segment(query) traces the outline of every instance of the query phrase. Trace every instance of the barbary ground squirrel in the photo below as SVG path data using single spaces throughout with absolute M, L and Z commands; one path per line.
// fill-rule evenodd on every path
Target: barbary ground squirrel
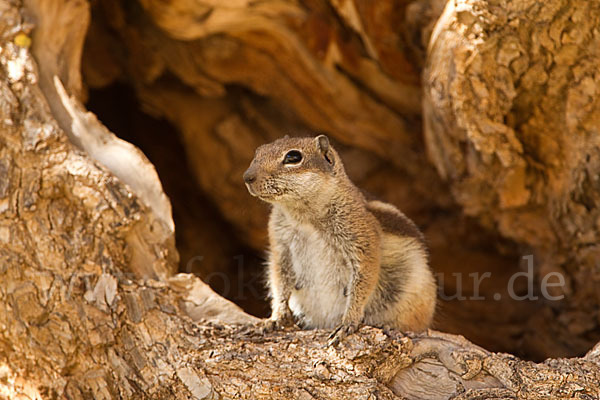
M 250 194 L 272 204 L 269 226 L 270 253 L 268 263 L 268 278 L 273 316 L 265 322 L 271 329 L 293 323 L 294 318 L 302 328 L 335 328 L 328 344 L 336 344 L 347 335 L 356 331 L 360 323 L 381 327 L 415 331 L 425 330 L 432 321 L 436 300 L 436 285 L 427 260 L 427 254 L 422 235 L 414 223 L 392 205 L 379 201 L 368 201 L 347 176 L 338 153 L 332 148 L 327 137 L 322 135 L 315 138 L 283 138 L 259 147 L 250 166 L 243 176 Z

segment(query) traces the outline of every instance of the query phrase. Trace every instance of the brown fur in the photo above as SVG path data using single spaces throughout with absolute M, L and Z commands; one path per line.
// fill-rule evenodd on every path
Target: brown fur
M 426 329 L 432 321 L 436 298 L 436 288 L 432 274 L 428 266 L 423 237 L 414 223 L 392 205 L 377 201 L 368 201 L 347 177 L 340 157 L 330 145 L 326 137 L 322 135 L 316 138 L 284 138 L 258 148 L 254 159 L 244 176 L 249 192 L 273 205 L 269 226 L 270 253 L 269 262 L 269 285 L 273 311 L 271 322 L 277 324 L 294 316 L 300 325 L 309 328 L 337 328 L 332 336 L 333 344 L 355 330 L 359 323 L 416 331 Z M 284 163 L 285 156 L 292 150 L 300 152 L 303 160 L 296 163 L 297 153 L 290 155 L 293 162 Z

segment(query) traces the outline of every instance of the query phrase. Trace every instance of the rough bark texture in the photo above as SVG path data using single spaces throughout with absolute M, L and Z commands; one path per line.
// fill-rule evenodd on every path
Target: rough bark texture
M 87 1 L 0 1 L 0 398 L 151 398 L 155 399 L 264 398 L 298 399 L 345 398 L 369 399 L 600 398 L 600 344 L 580 358 L 550 359 L 538 364 L 506 354 L 489 352 L 459 336 L 435 332 L 389 336 L 377 329 L 365 327 L 336 348 L 324 348 L 328 332 L 288 330 L 265 335 L 247 325 L 258 322 L 191 274 L 174 274 L 178 260 L 170 209 L 153 167 L 135 147 L 115 137 L 79 103 L 85 98 L 79 78 L 79 55 L 90 16 Z M 418 67 L 423 61 L 422 47 L 439 1 L 404 3 L 334 1 L 330 3 L 232 2 L 228 9 L 198 2 L 106 2 L 102 3 L 111 16 L 112 39 L 92 20 L 88 41 L 99 59 L 95 66 L 87 56 L 88 81 L 103 86 L 120 75 L 129 78 L 143 104 L 178 127 L 200 186 L 211 196 L 231 224 L 254 246 L 262 246 L 264 208 L 244 197 L 237 181 L 254 146 L 291 126 L 325 130 L 340 141 L 355 179 L 406 206 L 425 221 L 435 263 L 450 271 L 459 264 L 483 263 L 495 278 L 480 292 L 493 293 L 506 283 L 514 245 L 496 240 L 494 220 L 518 211 L 496 205 L 497 214 L 478 207 L 474 213 L 492 233 L 484 233 L 455 209 L 445 187 L 420 152 Z M 540 343 L 530 354 L 565 353 L 590 349 L 592 336 L 573 317 L 595 305 L 594 282 L 579 279 L 594 270 L 584 256 L 592 248 L 571 240 L 574 259 L 563 265 L 575 291 L 556 312 L 564 319 L 552 333 L 537 332 Z M 454 146 L 455 135 L 468 138 L 457 121 L 461 108 L 432 110 L 431 87 L 443 87 L 454 79 L 471 79 L 466 71 L 458 77 L 449 71 L 438 78 L 442 86 L 427 85 L 427 142 L 437 168 L 450 180 L 452 192 L 465 207 L 464 182 L 451 172 L 462 162 L 464 145 Z M 509 348 L 512 335 L 531 334 L 524 344 L 535 346 L 533 324 L 522 324 L 523 317 L 543 305 L 503 302 L 453 302 L 445 311 L 457 331 L 469 312 L 479 312 L 498 324 L 483 324 L 469 333 Z M 446 51 L 482 39 L 457 26 L 444 25 L 458 16 L 474 23 L 463 11 L 484 12 L 492 1 L 470 9 L 467 2 L 458 2 L 459 11 L 448 8 L 434 38 L 425 82 L 433 82 L 432 61 Z M 543 254 L 566 254 L 567 247 L 548 248 L 509 225 L 517 233 L 498 232 Z M 595 150 L 593 118 L 589 130 L 577 127 L 571 132 Z M 412 35 L 393 28 L 406 15 L 413 15 Z M 563 196 L 561 212 L 572 217 L 578 199 Z M 492 169 L 470 144 L 474 159 L 464 166 L 467 176 L 473 164 Z M 505 3 L 486 12 L 486 23 L 511 8 Z M 445 137 L 454 163 L 446 165 L 445 148 L 433 145 Z M 508 256 L 491 255 L 485 244 L 494 241 Z M 439 39 L 454 30 L 467 38 Z M 435 123 L 442 117 L 451 129 L 443 132 Z M 535 207 L 543 208 L 552 193 L 548 191 Z M 588 8 L 589 21 L 597 21 L 597 9 Z M 474 55 L 493 51 L 498 39 Z M 479 111 L 463 116 L 465 120 L 487 115 Z M 512 310 L 503 320 L 491 313 Z M 568 88 L 577 87 L 575 77 L 568 77 Z M 450 100 L 459 99 L 459 93 L 448 91 Z M 562 239 L 560 224 L 551 231 Z M 122 55 L 123 46 L 138 59 Z M 532 231 L 541 220 L 530 218 Z M 512 14 L 532 12 L 525 6 Z M 575 10 L 587 3 L 572 1 Z M 267 80 L 257 69 L 270 71 Z M 593 197 L 594 188 L 580 192 Z M 598 106 L 593 92 L 589 103 Z M 497 177 L 506 172 L 495 166 Z
M 475 216 L 486 226 L 532 250 L 536 257 L 536 274 L 539 279 L 554 271 L 568 277 L 565 287 L 553 288 L 552 295 L 565 295 L 565 300 L 548 305 L 531 317 L 539 328 L 551 333 L 553 341 L 567 343 L 570 349 L 577 352 L 583 351 L 598 340 L 599 322 L 599 296 L 600 183 L 598 173 L 600 166 L 600 74 L 600 6 L 597 2 L 554 0 L 541 2 L 525 1 L 451 1 L 439 21 L 430 44 L 429 62 L 424 74 L 425 92 L 425 136 L 429 153 L 441 176 L 450 181 L 453 194 L 468 215 Z

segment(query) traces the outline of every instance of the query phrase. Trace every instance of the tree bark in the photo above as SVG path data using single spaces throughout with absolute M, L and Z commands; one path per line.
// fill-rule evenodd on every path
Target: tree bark
M 564 300 L 552 302 L 530 318 L 535 325 L 549 333 L 555 342 L 569 343 L 570 351 L 583 352 L 599 339 L 598 269 L 600 229 L 600 189 L 597 172 L 600 166 L 599 143 L 600 81 L 598 77 L 600 38 L 600 5 L 595 2 L 558 0 L 542 2 L 475 1 L 450 1 L 438 23 L 430 43 L 429 61 L 424 73 L 425 95 L 425 137 L 429 154 L 441 176 L 450 181 L 453 194 L 468 215 L 476 216 L 483 224 L 530 249 L 535 256 L 535 270 L 538 281 L 553 273 L 567 278 L 564 286 L 549 288 L 551 296 L 564 296 Z
M 89 19 L 87 2 L 0 2 L 0 305 L 0 397 L 94 399 L 131 398 L 174 399 L 249 398 L 314 399 L 327 398 L 435 399 L 522 398 L 600 398 L 600 344 L 583 357 L 532 363 L 507 354 L 489 352 L 458 336 L 432 331 L 420 334 L 385 333 L 367 326 L 335 348 L 325 347 L 328 332 L 287 330 L 264 335 L 252 326 L 258 320 L 216 294 L 198 278 L 188 274 L 175 274 L 177 262 L 171 211 L 153 166 L 138 149 L 114 136 L 81 105 L 77 70 L 83 35 Z M 387 42 L 366 44 L 371 57 L 379 57 L 382 70 L 402 62 L 386 56 Z M 360 28 L 347 4 L 342 14 L 360 34 L 375 36 L 370 25 Z M 193 26 L 203 14 L 181 14 L 181 27 Z M 367 145 L 383 158 L 392 156 L 377 140 Z M 218 99 L 205 102 L 213 111 L 232 106 Z M 350 110 L 333 103 L 338 122 L 327 123 L 345 125 L 341 116 Z M 366 138 L 350 135 L 348 142 L 366 143 Z M 173 9 L 156 12 L 157 23 Z M 172 34 L 185 35 L 195 31 L 190 27 Z M 288 13 L 291 5 L 273 2 Z M 257 12 L 260 22 L 269 22 L 261 13 Z M 393 115 L 383 121 L 401 120 Z M 219 17 L 213 11 L 204 18 Z M 414 112 L 399 106 L 402 113 Z

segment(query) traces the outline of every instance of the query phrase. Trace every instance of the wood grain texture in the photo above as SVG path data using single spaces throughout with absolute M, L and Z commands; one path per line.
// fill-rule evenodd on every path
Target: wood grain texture
M 553 296 L 565 296 L 564 300 L 531 317 L 552 331 L 556 342 L 570 342 L 573 350 L 583 352 L 599 339 L 597 290 L 598 278 L 600 188 L 596 171 L 600 165 L 599 140 L 600 82 L 598 78 L 600 8 L 597 3 L 557 0 L 541 3 L 524 1 L 512 2 L 450 1 L 440 19 L 431 39 L 428 65 L 424 73 L 425 97 L 425 136 L 429 155 L 441 176 L 451 182 L 453 195 L 465 212 L 506 237 L 528 247 L 535 256 L 536 277 L 540 282 L 547 274 L 558 273 L 568 278 L 562 288 L 551 288 Z M 576 331 L 579 340 L 568 339 Z M 557 309 L 563 317 L 555 319 Z
M 264 399 L 361 398 L 369 399 L 600 398 L 600 344 L 582 357 L 554 358 L 538 363 L 484 349 L 459 336 L 432 331 L 419 335 L 386 334 L 375 328 L 364 327 L 336 348 L 323 347 L 329 332 L 285 330 L 265 335 L 247 325 L 258 321 L 215 293 L 196 277 L 186 274 L 173 275 L 178 257 L 172 240 L 155 230 L 153 212 L 131 188 L 70 141 L 66 123 L 49 103 L 55 100 L 40 79 L 40 69 L 61 70 L 55 65 L 45 65 L 17 34 L 44 40 L 30 31 L 35 26 L 20 2 L 0 2 L 0 316 L 0 398 L 118 398 L 186 399 L 233 398 Z M 464 162 L 465 150 L 444 135 L 464 135 L 443 103 L 436 114 L 426 114 L 426 118 L 448 117 L 448 131 L 428 126 L 426 141 L 445 140 L 448 146 L 430 152 L 458 202 L 490 229 L 487 233 L 454 216 L 445 188 L 432 168 L 418 172 L 427 162 L 406 149 L 396 154 L 380 142 L 355 135 L 343 136 L 340 127 L 349 122 L 330 122 L 349 155 L 372 169 L 354 172 L 368 185 L 386 187 L 389 179 L 409 184 L 417 172 L 423 181 L 410 189 L 430 207 L 441 210 L 430 224 L 438 257 L 463 265 L 491 260 L 478 239 L 496 230 L 518 242 L 536 248 L 536 254 L 560 255 L 566 245 L 574 255 L 559 266 L 573 279 L 565 307 L 537 313 L 536 324 L 557 329 L 532 335 L 529 344 L 564 351 L 590 347 L 597 294 L 591 275 L 594 245 L 584 246 L 596 233 L 585 224 L 595 219 L 595 207 L 577 206 L 585 193 L 593 203 L 594 188 L 577 191 L 564 180 L 553 193 L 529 175 L 532 149 L 518 143 L 539 131 L 515 128 L 505 141 L 477 130 L 469 137 L 501 154 L 486 158 L 470 147 L 468 163 Z M 296 119 L 301 128 L 306 122 L 293 110 L 281 119 L 281 96 L 293 96 L 295 91 L 252 93 L 263 86 L 244 81 L 240 74 L 231 81 L 215 79 L 211 97 L 161 76 L 166 60 L 150 50 L 140 27 L 154 14 L 136 14 L 146 8 L 131 6 L 141 24 L 128 26 L 126 12 L 115 3 L 106 2 L 113 12 L 112 29 L 123 29 L 132 41 L 122 40 L 147 61 L 136 83 L 147 108 L 180 124 L 185 143 L 193 143 L 203 134 L 209 144 L 202 157 L 223 162 L 221 167 L 234 182 L 241 157 L 251 157 L 251 146 Z M 552 113 L 555 101 L 576 101 L 569 91 L 591 87 L 576 78 L 591 76 L 585 60 L 571 64 L 574 75 L 567 78 L 552 70 L 563 65 L 555 62 L 546 67 L 563 95 L 538 104 L 522 93 L 525 109 L 537 110 L 521 126 L 551 121 L 568 130 L 542 130 L 596 150 L 592 112 L 598 99 L 591 91 L 589 103 L 569 109 L 578 116 L 575 128 Z M 502 178 L 522 162 L 527 164 L 525 190 L 490 192 L 505 198 L 504 208 L 482 195 L 478 200 L 488 207 L 467 208 L 465 184 L 451 171 L 459 170 L 468 175 L 489 170 Z M 531 17 L 555 19 L 570 15 L 566 24 L 589 33 L 588 42 L 594 44 L 597 28 L 587 28 L 597 15 L 593 3 L 572 1 L 567 8 L 543 8 L 567 3 L 548 1 Z M 517 323 L 523 314 L 496 327 L 489 305 L 480 302 L 480 314 L 489 318 L 479 331 L 511 342 L 513 334 L 533 327 Z M 534 212 L 525 220 L 534 233 L 545 219 L 551 227 L 540 240 L 510 224 L 523 199 Z M 578 172 L 586 165 L 564 144 L 558 158 L 574 183 Z M 369 37 L 372 28 L 341 1 L 333 4 L 360 35 Z M 489 23 L 503 8 L 466 8 L 456 18 Z M 66 68 L 65 76 L 78 65 L 68 63 L 81 48 L 66 42 L 53 61 Z M 189 14 L 189 2 L 172 2 L 181 6 L 192 28 L 204 20 L 216 24 L 207 10 Z M 271 2 L 275 21 L 283 14 L 293 23 L 299 4 Z M 227 199 L 238 208 L 247 201 L 237 197 L 233 183 L 214 192 L 215 199 Z M 189 32 L 175 32 L 171 38 L 148 24 L 145 28 L 183 45 L 199 45 Z M 380 119 L 384 124 L 409 118 L 410 110 L 380 106 L 388 117 Z M 329 112 L 340 120 L 347 118 L 352 97 L 327 106 Z M 386 44 L 370 43 L 364 53 L 385 63 Z M 197 179 L 205 187 L 225 181 L 198 172 Z M 570 42 L 570 36 L 557 28 L 548 30 L 548 37 Z M 508 162 L 506 171 L 484 163 L 497 158 Z M 531 86 L 534 93 L 553 94 L 552 85 Z M 158 27 L 163 19 L 178 9 L 163 9 L 155 18 Z M 585 236 L 567 236 L 568 220 Z M 466 236 L 481 253 L 462 250 Z M 399 144 L 416 139 L 404 131 L 398 131 Z M 375 126 L 376 118 L 364 114 L 357 120 Z M 561 45 L 546 51 L 560 62 Z M 230 217 L 241 225 L 249 218 L 241 212 Z M 371 156 L 351 151 L 353 146 L 372 151 Z M 538 3 L 522 1 L 501 4 L 508 7 Z M 495 271 L 502 271 L 507 261 L 498 257 Z M 239 36 L 250 43 L 257 38 L 245 31 Z M 194 134 L 194 124 L 204 122 L 207 129 Z M 512 10 L 513 15 L 532 12 L 526 7 Z M 455 313 L 469 308 L 462 302 L 456 302 Z M 133 269 L 143 255 L 146 269 Z M 507 308 L 504 303 L 494 306 L 498 316 Z M 447 50 L 440 42 L 430 56 Z M 468 114 L 468 118 L 488 115 L 486 110 Z M 255 3 L 235 2 L 243 11 Z M 401 200 L 407 191 L 389 191 Z M 253 10 L 265 22 L 265 9 Z M 85 8 L 58 7 L 66 13 Z M 537 155 L 546 162 L 553 158 L 543 152 Z M 498 24 L 496 29 L 512 29 L 512 24 Z M 586 20 L 577 20 L 580 10 L 586 11 Z M 231 41 L 211 38 L 226 47 Z M 338 85 L 345 81 L 330 71 Z M 87 19 L 66 18 L 86 25 Z M 594 154 L 590 153 L 589 166 L 595 166 Z M 490 124 L 507 135 L 512 131 Z M 547 324 L 556 311 L 555 325 Z M 318 106 L 301 110 L 316 113 Z M 469 67 L 458 78 L 469 77 Z M 518 36 L 524 42 L 535 35 Z M 453 157 L 441 157 L 447 148 Z M 484 57 L 489 46 L 478 49 Z M 189 107 L 186 115 L 176 107 Z M 531 80 L 544 74 L 530 73 Z M 81 45 L 79 35 L 70 38 Z

